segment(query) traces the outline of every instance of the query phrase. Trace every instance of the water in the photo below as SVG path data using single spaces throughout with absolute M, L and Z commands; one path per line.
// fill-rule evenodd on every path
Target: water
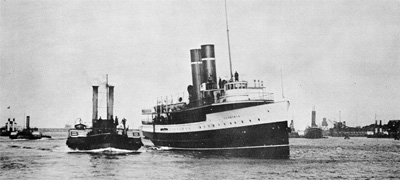
M 0 179 L 128 179 L 377 179 L 400 178 L 400 141 L 389 139 L 352 138 L 348 140 L 341 138 L 330 137 L 326 139 L 290 139 L 291 156 L 290 160 L 267 160 L 204 155 L 196 152 L 176 152 L 157 150 L 149 147 L 140 149 L 139 152 L 121 152 L 117 154 L 109 154 L 89 152 L 74 152 L 68 149 L 65 144 L 66 138 L 66 133 L 55 132 L 46 134 L 52 135 L 53 139 L 29 140 L 11 140 L 6 137 L 0 137 Z M 144 144 L 152 144 L 145 140 Z

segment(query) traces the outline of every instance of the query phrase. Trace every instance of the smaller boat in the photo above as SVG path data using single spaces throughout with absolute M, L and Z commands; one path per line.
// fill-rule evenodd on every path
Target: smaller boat
M 143 145 L 141 140 L 140 131 L 138 130 L 129 130 L 126 126 L 126 120 L 124 117 L 121 121 L 123 127 L 118 128 L 119 122 L 117 117 L 113 118 L 113 98 L 114 86 L 109 86 L 106 82 L 107 96 L 107 119 L 97 118 L 98 90 L 98 86 L 93 86 L 93 109 L 92 128 L 88 128 L 79 117 L 76 122 L 75 127 L 68 131 L 68 138 L 66 142 L 67 146 L 71 149 L 76 150 L 91 150 L 109 148 L 113 148 L 125 150 L 137 150 Z
M 17 123 L 15 121 L 15 117 L 12 122 L 10 118 L 9 118 L 7 122 L 6 121 L 5 126 L 1 127 L 0 130 L 0 136 L 10 136 L 11 132 L 16 132 L 18 130 Z
M 26 119 L 26 128 L 25 128 L 20 131 L 15 131 L 10 133 L 9 138 L 12 139 L 32 139 L 30 140 L 36 139 L 47 138 L 51 138 L 51 136 L 45 135 L 42 134 L 38 129 L 39 128 L 30 128 L 30 124 L 29 126 L 30 120 L 30 116 L 27 116 Z
M 323 130 L 319 127 L 317 126 L 315 121 L 316 117 L 316 115 L 315 106 L 314 109 L 312 111 L 312 120 L 311 127 L 306 128 L 304 135 L 305 139 L 306 138 L 314 139 L 323 138 L 323 133 L 322 135 Z

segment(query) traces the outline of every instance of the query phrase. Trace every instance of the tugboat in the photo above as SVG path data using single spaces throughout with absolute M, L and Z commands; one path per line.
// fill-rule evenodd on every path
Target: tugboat
M 154 108 L 143 109 L 142 114 L 146 117 L 142 122 L 143 135 L 152 141 L 154 145 L 167 150 L 192 151 L 231 156 L 238 156 L 258 158 L 285 159 L 289 158 L 288 117 L 289 100 L 275 101 L 272 93 L 267 93 L 262 82 L 254 80 L 254 87 L 247 81 L 240 80 L 237 72 L 233 75 L 230 55 L 228 23 L 227 30 L 230 70 L 230 79 L 217 81 L 214 46 L 210 44 L 201 45 L 200 49 L 190 49 L 192 76 L 192 85 L 187 86 L 189 103 L 183 101 L 183 96 L 158 98 Z
M 10 136 L 11 132 L 16 132 L 18 130 L 17 125 L 16 121 L 15 123 L 15 117 L 12 122 L 10 118 L 8 118 L 8 120 L 5 124 L 5 126 L 1 127 L 0 130 L 0 136 Z
M 139 130 L 129 130 L 126 126 L 126 119 L 121 120 L 123 127 L 121 128 L 117 128 L 119 123 L 117 117 L 113 118 L 114 87 L 109 85 L 108 86 L 108 79 L 106 84 L 107 96 L 107 119 L 97 118 L 98 114 L 98 86 L 93 86 L 93 105 L 92 128 L 87 128 L 80 118 L 79 120 L 78 118 L 75 128 L 68 130 L 68 138 L 66 144 L 70 149 L 77 150 L 90 150 L 108 148 L 112 148 L 126 150 L 137 150 L 143 145 L 141 139 Z
M 39 130 L 38 132 L 38 128 L 30 128 L 30 116 L 27 116 L 26 119 L 26 128 L 21 130 L 22 131 L 17 131 L 11 132 L 9 138 L 12 139 L 29 139 L 31 140 L 45 138 L 51 138 L 51 136 L 47 135 L 43 135 Z

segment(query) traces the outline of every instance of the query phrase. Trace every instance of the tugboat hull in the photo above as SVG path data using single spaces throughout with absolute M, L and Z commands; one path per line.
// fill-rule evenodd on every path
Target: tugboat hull
M 70 137 L 68 138 L 66 143 L 69 148 L 76 150 L 90 150 L 97 149 L 113 147 L 112 148 L 131 150 L 135 150 L 139 149 L 142 145 L 142 143 L 140 139 L 132 138 L 128 138 L 127 136 L 115 134 L 96 134 L 98 135 L 94 135 L 86 137 Z
M 28 139 L 32 140 L 36 139 L 40 139 L 42 138 L 42 134 L 40 132 L 36 131 L 30 132 L 32 131 L 22 131 L 18 132 L 11 132 L 9 138 L 12 139 Z

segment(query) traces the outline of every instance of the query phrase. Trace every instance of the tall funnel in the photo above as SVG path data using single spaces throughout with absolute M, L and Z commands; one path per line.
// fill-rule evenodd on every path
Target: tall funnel
M 200 86 L 202 82 L 202 68 L 201 53 L 201 49 L 194 49 L 190 50 L 191 59 L 192 77 L 193 89 L 192 100 L 193 100 L 195 105 L 197 105 L 199 104 L 199 100 L 201 96 L 200 90 Z
M 202 83 L 205 83 L 211 81 L 213 85 L 212 89 L 217 87 L 217 80 L 216 69 L 215 60 L 214 45 L 210 44 L 206 45 L 202 45 L 201 48 L 202 67 Z
M 315 118 L 316 120 L 316 115 L 315 106 L 312 111 L 312 122 L 311 127 L 317 127 L 316 122 Z
M 114 94 L 114 86 L 108 86 L 107 101 L 107 118 L 108 120 L 112 119 L 113 115 L 113 110 Z
M 8 118 L 8 122 L 6 123 L 6 127 L 7 131 L 11 131 L 11 127 L 12 129 L 11 124 L 12 123 L 10 119 L 11 118 Z
M 30 116 L 27 116 L 26 119 L 26 129 L 30 129 Z
M 100 86 L 92 86 L 93 88 L 93 100 L 92 98 L 93 108 L 92 121 L 93 121 L 97 120 L 98 116 L 97 118 L 98 114 L 98 87 Z

